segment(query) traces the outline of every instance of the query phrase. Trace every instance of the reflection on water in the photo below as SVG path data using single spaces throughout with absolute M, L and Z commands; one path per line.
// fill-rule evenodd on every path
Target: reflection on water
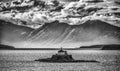
M 33 61 L 33 60 L 41 58 L 52 57 L 50 56 L 54 54 L 58 51 L 56 50 L 49 50 L 51 51 L 45 50 L 46 51 L 41 50 L 25 51 L 21 50 L 23 51 L 18 50 L 20 51 L 11 51 L 13 50 L 9 51 L 8 50 L 2 51 L 1 49 L 0 54 L 0 71 L 120 71 L 120 52 L 118 51 L 107 51 L 93 50 L 87 51 L 89 50 L 68 50 L 68 53 L 74 55 L 72 56 L 76 59 L 92 59 L 100 61 L 100 63 L 47 63 L 37 62 Z

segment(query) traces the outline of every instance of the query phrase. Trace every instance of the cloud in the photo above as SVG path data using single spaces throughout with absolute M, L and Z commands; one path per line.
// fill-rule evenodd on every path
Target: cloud
M 119 26 L 120 28 L 120 5 L 116 4 L 117 0 L 113 1 L 113 0 L 81 0 L 76 2 L 64 3 L 59 3 L 58 6 L 53 6 L 55 5 L 51 2 L 41 2 L 43 1 L 38 2 L 35 0 L 36 1 L 25 0 L 21 1 L 22 0 L 18 1 L 14 1 L 10 3 L 10 6 L 5 7 L 6 10 L 4 11 L 3 7 L 7 4 L 3 3 L 0 6 L 0 11 L 1 9 L 0 15 L 0 19 L 8 20 L 9 21 L 14 23 L 15 24 L 23 25 L 28 27 L 35 28 L 35 29 L 38 28 L 46 23 L 52 22 L 56 20 L 58 20 L 60 22 L 65 22 L 71 25 L 77 25 L 82 24 L 87 21 L 90 20 L 99 20 L 110 23 L 111 24 L 115 26 Z M 59 11 L 54 9 L 57 9 L 58 7 L 62 7 Z M 27 22 L 24 24 L 22 24 L 22 22 Z M 44 4 L 42 5 L 38 5 L 40 4 Z M 15 8 L 16 10 L 16 11 L 14 10 Z M 36 4 L 37 2 L 38 4 Z M 21 11 L 22 10 L 24 11 Z M 10 16 L 7 16 L 8 15 Z
M 104 0 L 80 0 L 83 2 L 91 3 L 95 3 L 104 2 Z

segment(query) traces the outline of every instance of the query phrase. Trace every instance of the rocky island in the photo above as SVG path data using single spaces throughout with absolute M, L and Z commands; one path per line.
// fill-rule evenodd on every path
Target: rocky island
M 51 62 L 55 63 L 53 62 L 57 63 L 58 62 L 60 63 L 69 62 L 67 63 L 72 62 L 95 62 L 99 63 L 99 61 L 93 60 L 76 60 L 71 56 L 73 55 L 70 55 L 66 52 L 68 51 L 65 51 L 61 48 L 58 52 L 58 53 L 54 55 L 53 54 L 51 58 L 39 59 L 38 59 L 34 61 L 45 62 Z

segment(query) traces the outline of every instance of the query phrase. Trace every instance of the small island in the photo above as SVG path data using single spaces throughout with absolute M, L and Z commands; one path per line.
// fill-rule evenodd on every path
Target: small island
M 76 60 L 71 56 L 73 55 L 70 55 L 66 52 L 68 51 L 65 51 L 61 48 L 58 52 L 58 53 L 54 55 L 53 54 L 51 58 L 39 59 L 38 59 L 34 61 L 45 62 L 51 62 L 55 63 L 53 62 L 57 63 L 57 62 L 61 63 L 64 62 L 62 63 L 69 62 L 67 63 L 72 62 L 95 62 L 99 63 L 99 61 L 93 60 Z

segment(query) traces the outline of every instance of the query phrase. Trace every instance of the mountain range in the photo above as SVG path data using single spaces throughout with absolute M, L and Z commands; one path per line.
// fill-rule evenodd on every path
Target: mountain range
M 3 44 L 13 46 L 17 48 L 57 48 L 61 47 L 68 48 L 75 48 L 83 46 L 103 45 L 112 44 L 120 44 L 120 8 L 119 1 L 115 0 L 75 0 L 77 1 L 70 0 L 70 2 L 65 2 L 67 1 L 63 2 L 56 0 L 51 1 L 41 0 L 10 0 L 10 2 L 0 2 L 0 43 Z
M 1 24 L 0 23 L 1 43 L 6 44 L 14 45 L 16 47 L 22 47 L 24 46 L 30 48 L 28 47 L 41 48 L 57 48 L 63 46 L 61 47 L 69 48 L 73 48 L 86 45 L 84 46 L 107 44 L 119 44 L 120 40 L 120 27 L 114 26 L 109 24 L 105 22 L 100 21 L 98 20 L 88 21 L 82 24 L 78 25 L 70 25 L 66 23 L 61 23 L 58 21 L 56 21 L 49 23 L 44 24 L 43 26 L 37 29 L 33 29 L 28 27 L 22 26 L 20 26 L 13 24 L 12 23 L 0 20 Z
M 70 25 L 66 23 L 59 23 L 58 21 L 50 22 L 52 23 L 47 23 L 38 29 L 31 33 L 31 34 L 28 39 L 28 41 L 31 41 L 33 43 L 40 43 L 39 46 L 41 45 L 42 46 L 46 46 L 46 47 L 51 45 L 51 44 L 53 45 L 67 47 L 76 47 L 84 45 L 88 45 L 103 44 L 111 44 L 118 43 L 119 45 L 120 39 L 120 27 L 118 27 L 108 24 L 108 23 L 97 20 L 92 20 L 94 21 L 88 21 L 82 24 L 78 25 Z

